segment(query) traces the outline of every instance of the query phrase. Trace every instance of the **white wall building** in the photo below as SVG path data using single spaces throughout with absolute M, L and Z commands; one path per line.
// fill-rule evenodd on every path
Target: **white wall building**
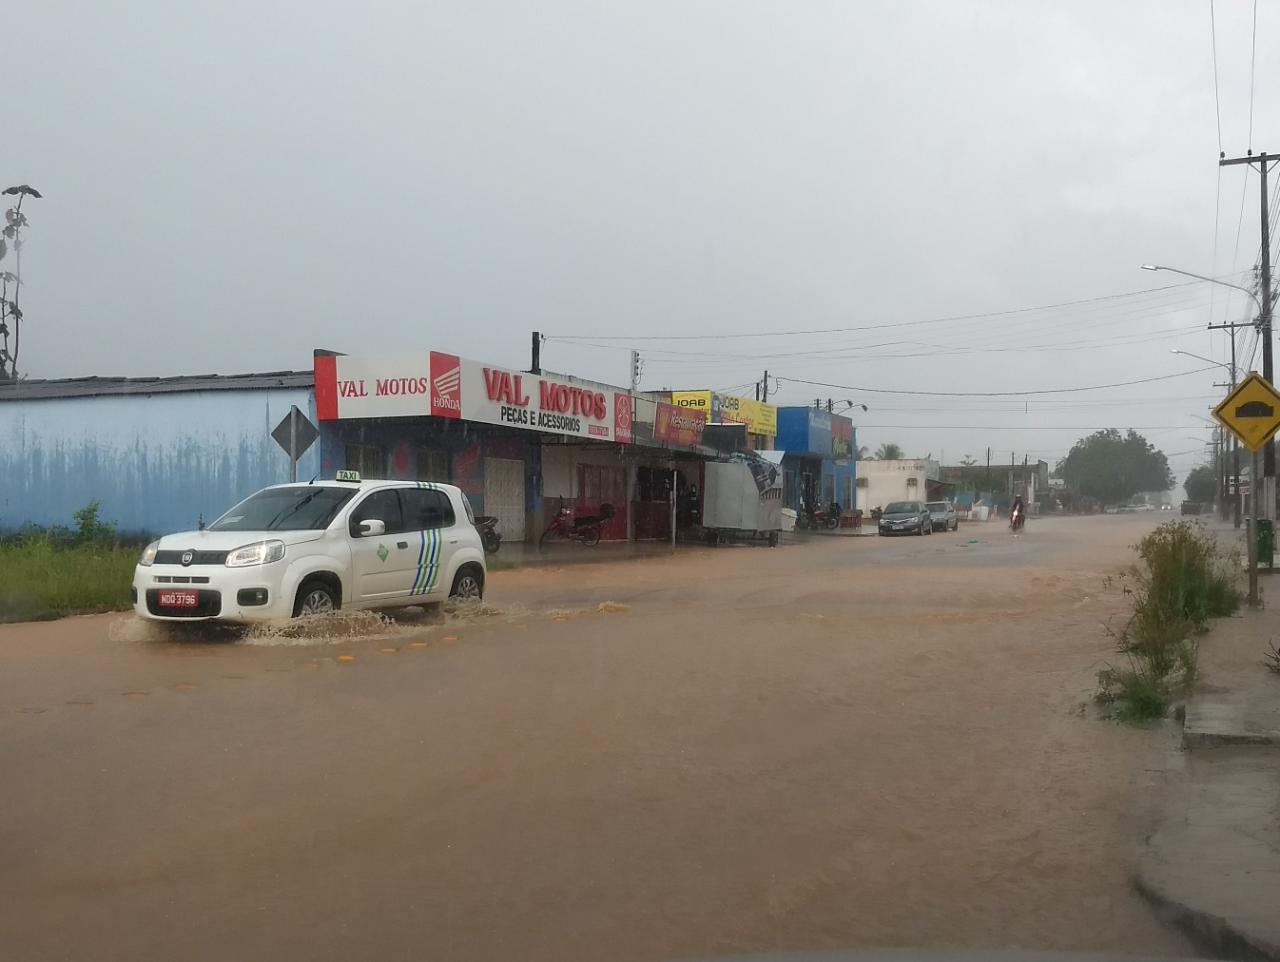
M 880 460 L 863 460 L 858 462 L 857 487 L 857 505 L 868 516 L 873 508 L 882 508 L 892 501 L 913 500 L 926 501 L 931 500 L 930 489 L 937 490 L 940 470 L 938 461 L 925 458 L 921 459 Z

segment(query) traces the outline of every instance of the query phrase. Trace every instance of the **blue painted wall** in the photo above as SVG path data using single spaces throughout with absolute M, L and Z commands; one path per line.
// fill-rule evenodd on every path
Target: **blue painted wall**
M 313 391 L 304 388 L 260 390 L 231 390 L 13 401 L 0 403 L 0 531 L 27 524 L 71 524 L 71 514 L 95 498 L 101 502 L 103 520 L 115 521 L 122 532 L 168 532 L 194 528 L 201 514 L 209 522 L 243 497 L 268 484 L 288 481 L 288 458 L 269 434 L 294 403 L 315 422 Z M 299 460 L 300 479 L 319 473 L 319 442 Z
M 802 496 L 799 476 L 807 471 L 819 478 L 818 496 L 825 502 L 826 479 L 832 478 L 836 497 L 843 507 L 851 510 L 856 507 L 856 429 L 849 428 L 852 444 L 851 456 L 838 458 L 833 455 L 833 423 L 836 418 L 845 423 L 848 419 L 812 407 L 791 406 L 778 408 L 778 422 L 777 449 L 787 452 L 783 460 L 784 469 L 793 472 L 797 480 L 789 491 L 790 507 L 799 510 Z

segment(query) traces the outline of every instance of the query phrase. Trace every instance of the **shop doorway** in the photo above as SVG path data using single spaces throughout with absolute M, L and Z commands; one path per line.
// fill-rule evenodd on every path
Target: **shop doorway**
M 497 531 L 505 541 L 524 541 L 526 536 L 525 525 L 525 488 L 524 465 L 523 461 L 493 458 L 484 458 L 484 514 L 498 517 Z
M 613 504 L 616 514 L 602 526 L 601 533 L 602 540 L 626 540 L 628 503 L 627 480 L 627 469 L 623 466 L 614 466 L 578 464 L 578 497 L 575 511 L 578 516 L 599 514 L 601 503 Z

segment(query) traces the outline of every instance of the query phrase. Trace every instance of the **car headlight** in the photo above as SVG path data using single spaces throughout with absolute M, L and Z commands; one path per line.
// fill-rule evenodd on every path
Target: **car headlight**
M 152 542 L 145 547 L 139 560 L 138 564 L 144 566 L 150 566 L 154 563 L 159 547 L 159 540 Z
M 280 560 L 285 555 L 285 543 L 279 540 L 266 540 L 242 546 L 233 550 L 228 553 L 225 563 L 227 567 L 243 567 L 267 564 Z

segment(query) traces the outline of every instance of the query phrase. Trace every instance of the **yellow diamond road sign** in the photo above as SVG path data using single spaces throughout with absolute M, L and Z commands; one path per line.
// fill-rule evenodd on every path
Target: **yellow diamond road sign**
M 1253 371 L 1212 412 L 1215 418 L 1234 433 L 1248 449 L 1255 452 L 1261 450 L 1280 428 L 1280 395 L 1270 383 Z

